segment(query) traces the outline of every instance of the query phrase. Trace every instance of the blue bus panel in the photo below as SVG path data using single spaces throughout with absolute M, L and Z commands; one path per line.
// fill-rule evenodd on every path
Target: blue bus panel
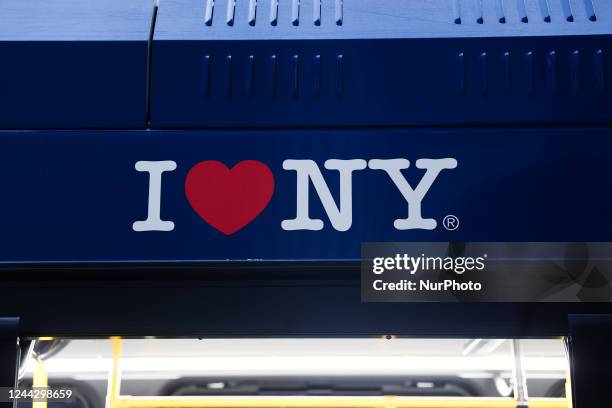
M 465 0 L 405 1 L 390 0 L 300 1 L 166 0 L 160 4 L 156 21 L 151 60 L 151 126 L 156 129 L 211 127 L 328 126 L 478 125 L 592 123 L 604 124 L 612 120 L 612 95 L 609 84 L 612 79 L 611 49 L 612 39 L 612 3 L 604 0 L 571 1 L 469 1 Z
M 146 119 L 147 66 L 147 47 L 153 12 L 153 3 L 149 0 L 114 0 L 94 1 L 72 0 L 3 0 L 0 4 L 0 52 L 2 56 L 0 67 L 0 129 L 41 129 L 144 128 Z
M 5 132 L 0 133 L 0 212 L 3 216 L 0 258 L 4 263 L 29 262 L 292 260 L 358 260 L 362 241 L 611 241 L 611 216 L 612 133 L 608 127 L 566 127 L 562 128 L 399 129 L 239 131 Z M 445 221 L 450 216 L 456 217 L 456 228 Z

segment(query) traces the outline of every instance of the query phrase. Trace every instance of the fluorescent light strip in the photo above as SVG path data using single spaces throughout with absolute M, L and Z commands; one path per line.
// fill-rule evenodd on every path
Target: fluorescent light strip
M 502 356 L 470 357 L 421 356 L 358 356 L 258 356 L 171 358 L 122 358 L 120 367 L 123 372 L 197 372 L 203 375 L 325 375 L 394 375 L 421 372 L 443 372 L 506 371 L 512 368 L 512 358 Z M 47 372 L 52 373 L 72 373 L 105 372 L 111 368 L 111 360 L 107 358 L 52 358 L 47 361 Z M 566 359 L 562 357 L 523 357 L 523 363 L 528 372 L 564 371 L 568 368 Z M 29 363 L 28 371 L 33 372 L 33 365 Z

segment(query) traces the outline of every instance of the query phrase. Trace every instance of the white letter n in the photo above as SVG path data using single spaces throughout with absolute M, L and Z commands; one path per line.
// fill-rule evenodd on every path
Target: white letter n
M 335 203 L 333 197 L 316 163 L 311 160 L 284 160 L 283 165 L 283 170 L 296 170 L 297 178 L 296 219 L 282 220 L 281 227 L 285 230 L 322 230 L 324 225 L 322 220 L 309 218 L 309 181 L 311 180 L 326 213 L 334 229 L 341 231 L 346 231 L 352 226 L 352 171 L 366 169 L 367 164 L 365 160 L 358 159 L 348 160 L 331 159 L 324 162 L 324 167 L 329 170 L 338 170 L 340 178 L 340 198 L 339 209 Z
M 171 221 L 164 221 L 160 219 L 161 196 L 161 185 L 162 173 L 166 171 L 174 171 L 177 166 L 175 161 L 137 161 L 134 168 L 139 172 L 149 172 L 149 178 L 148 212 L 146 220 L 133 222 L 133 230 L 138 232 L 145 231 L 172 231 L 174 228 L 174 223 Z

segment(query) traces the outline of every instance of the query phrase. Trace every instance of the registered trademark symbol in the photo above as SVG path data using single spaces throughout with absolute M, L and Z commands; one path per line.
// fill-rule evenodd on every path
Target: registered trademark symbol
M 450 231 L 455 230 L 459 227 L 459 218 L 454 215 L 446 215 L 443 220 L 443 224 L 444 228 Z

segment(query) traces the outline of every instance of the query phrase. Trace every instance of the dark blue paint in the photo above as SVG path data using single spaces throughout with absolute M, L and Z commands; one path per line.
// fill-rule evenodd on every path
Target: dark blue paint
M 4 217 L 0 234 L 1 261 L 120 261 L 286 259 L 358 259 L 361 241 L 611 241 L 612 237 L 612 191 L 609 176 L 612 172 L 612 134 L 608 128 L 575 128 L 503 129 L 397 129 L 286 131 L 76 132 L 7 132 L 0 134 L 0 214 Z M 409 159 L 455 157 L 459 168 L 442 172 L 423 203 L 423 216 L 436 218 L 440 224 L 435 231 L 395 231 L 392 220 L 407 215 L 406 203 L 384 172 L 367 170 L 354 173 L 353 226 L 347 233 L 333 230 L 316 195 L 311 191 L 311 217 L 324 219 L 324 231 L 282 231 L 280 222 L 295 216 L 295 172 L 282 170 L 283 159 L 314 159 L 321 167 L 328 158 L 399 158 Z M 273 170 L 277 186 L 270 204 L 253 223 L 229 237 L 211 228 L 192 211 L 184 195 L 185 174 L 200 160 L 221 160 L 230 166 L 244 159 L 262 160 Z M 146 218 L 148 186 L 148 174 L 134 171 L 134 163 L 139 160 L 176 160 L 178 169 L 163 176 L 162 218 L 175 221 L 174 232 L 133 232 L 132 222 Z M 445 231 L 440 222 L 447 213 L 460 217 L 461 227 L 453 232 Z M 337 198 L 338 173 L 322 169 L 332 191 Z M 421 172 L 412 168 L 405 172 L 413 187 L 421 176 Z
M 575 36 L 565 37 L 362 39 L 232 41 L 228 40 L 154 41 L 152 59 L 151 125 L 155 129 L 175 129 L 213 127 L 252 127 L 289 126 L 310 127 L 319 126 L 494 125 L 539 123 L 608 123 L 612 118 L 612 96 L 605 78 L 612 78 L 612 64 L 606 63 L 612 53 L 610 36 Z M 201 83 L 208 80 L 210 84 L 208 96 L 202 98 Z M 208 56 L 210 63 L 209 69 L 202 69 L 201 61 Z M 222 85 L 230 81 L 232 85 L 229 93 Z M 267 90 L 273 87 L 277 90 L 272 97 Z M 254 76 L 244 77 L 248 68 Z M 271 57 L 276 55 L 275 64 L 270 64 Z M 223 63 L 231 57 L 232 64 Z
M 144 129 L 146 120 L 146 99 L 147 41 L 99 42 L 67 42 L 0 42 L 0 52 L 2 59 L 0 66 L 0 129 Z
M 147 45 L 153 12 L 153 0 L 26 0 L 1 0 L 0 5 L 0 53 L 2 60 L 0 67 L 0 129 L 109 129 L 144 128 L 146 123 L 147 59 Z
M 159 6 L 150 56 L 147 51 L 153 4 L 152 0 L 95 2 L 71 0 L 27 1 L 9 0 L 0 4 L 0 51 L 4 59 L 0 67 L 0 129 L 146 129 L 148 116 L 154 129 L 185 129 L 219 127 L 283 127 L 358 126 L 546 124 L 575 123 L 603 124 L 612 121 L 612 96 L 607 85 L 611 76 L 610 51 L 612 5 L 604 0 L 597 4 L 598 21 L 590 21 L 582 6 L 576 7 L 574 23 L 568 23 L 551 8 L 551 24 L 532 18 L 528 24 L 520 23 L 514 3 L 505 5 L 507 24 L 499 24 L 486 5 L 474 15 L 474 2 L 461 2 L 462 24 L 454 24 L 448 0 L 430 0 L 425 2 L 353 0 L 342 9 L 342 26 L 334 24 L 338 10 L 334 4 L 323 5 L 320 27 L 312 23 L 312 2 L 303 0 L 299 27 L 291 24 L 289 3 L 280 2 L 278 26 L 268 24 L 269 3 L 260 1 L 256 26 L 247 24 L 247 2 L 237 3 L 234 27 L 224 23 L 225 0 L 216 3 L 216 18 L 210 27 L 203 23 L 204 6 L 200 0 L 166 0 Z M 151 68 L 151 111 L 147 113 L 147 68 Z M 483 16 L 484 24 L 476 24 L 476 14 Z M 201 65 L 208 55 L 210 66 Z

